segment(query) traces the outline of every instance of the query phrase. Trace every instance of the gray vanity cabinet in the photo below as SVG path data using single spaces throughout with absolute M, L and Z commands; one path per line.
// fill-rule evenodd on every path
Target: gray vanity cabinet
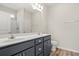
M 46 56 L 50 55 L 51 49 L 51 45 L 52 47 L 51 42 L 50 36 L 46 37 L 44 39 L 44 56 Z
M 21 42 L 7 46 L 3 47 L 0 47 L 0 56 L 46 56 L 50 54 L 51 50 L 51 37 L 49 34 L 48 36 L 44 36 L 44 37 L 37 38 L 30 40 L 22 42 Z
M 34 46 L 34 40 L 30 40 L 28 41 L 22 42 L 15 44 L 14 44 L 0 48 L 0 56 L 7 56 L 14 55 L 23 51 Z
M 36 40 L 36 51 L 35 49 L 36 53 L 36 56 L 49 56 L 50 54 L 52 45 L 51 44 L 51 36 L 49 35 L 50 36 L 46 36 Z M 39 40 L 40 40 L 40 41 L 39 42 Z M 37 42 L 38 42 L 38 43 L 37 44 Z M 42 43 L 39 43 L 40 42 Z

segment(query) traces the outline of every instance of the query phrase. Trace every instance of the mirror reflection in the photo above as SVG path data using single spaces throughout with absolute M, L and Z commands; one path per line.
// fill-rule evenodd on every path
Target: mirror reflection
M 0 5 L 0 37 L 2 35 L 9 34 L 7 35 L 11 34 L 9 35 L 16 34 L 20 33 L 18 34 L 23 33 L 41 33 L 41 32 L 45 33 L 46 32 L 45 28 L 46 26 L 44 22 L 45 16 L 44 18 L 45 15 L 43 11 L 44 7 L 44 5 L 39 3 L 3 3 L 1 4 Z M 40 28 L 41 25 L 42 28 Z M 36 23 L 39 22 L 41 23 Z M 38 29 L 40 30 L 35 30 Z
M 4 34 L 17 33 L 17 25 L 16 27 L 17 23 L 17 18 L 16 20 L 15 15 L 9 13 L 4 11 L 0 11 L 0 34 Z

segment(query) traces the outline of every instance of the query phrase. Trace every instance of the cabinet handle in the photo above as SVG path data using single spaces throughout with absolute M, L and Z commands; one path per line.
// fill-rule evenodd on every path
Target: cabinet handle
M 41 49 L 43 48 L 39 48 L 39 51 L 43 50 Z
M 41 42 L 41 40 L 38 41 Z

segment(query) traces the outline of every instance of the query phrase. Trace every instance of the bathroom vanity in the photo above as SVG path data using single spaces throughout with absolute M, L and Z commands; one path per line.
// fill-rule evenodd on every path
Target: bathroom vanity
M 5 41 L 0 43 L 0 56 L 48 56 L 50 54 L 51 50 L 51 35 L 39 35 L 35 36 L 29 36 L 25 38 L 21 39 L 23 38 L 19 39 L 21 38 L 17 39 L 12 39 L 6 41 L 8 42 Z

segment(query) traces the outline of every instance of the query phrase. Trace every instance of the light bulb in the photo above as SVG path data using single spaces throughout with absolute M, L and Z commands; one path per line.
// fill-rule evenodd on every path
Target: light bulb
M 15 18 L 15 17 L 12 13 L 10 16 L 11 18 Z

